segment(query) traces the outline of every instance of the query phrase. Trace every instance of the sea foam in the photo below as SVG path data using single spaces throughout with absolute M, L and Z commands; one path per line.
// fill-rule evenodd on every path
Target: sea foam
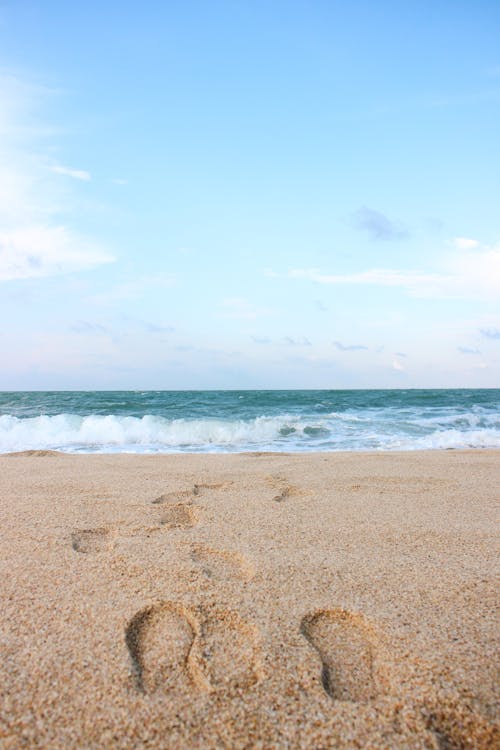
M 130 416 L 93 414 L 85 416 L 69 413 L 24 417 L 7 414 L 0 416 L 0 453 L 32 449 L 51 449 L 69 452 L 124 452 L 145 453 L 168 452 L 236 452 L 257 450 L 290 451 L 375 450 L 415 450 L 445 448 L 500 448 L 500 423 L 498 414 L 445 414 L 425 417 L 414 412 L 405 414 L 400 410 L 367 410 L 360 413 L 292 414 L 264 415 L 253 418 L 230 419 L 210 418 L 184 418 L 170 419 L 157 415 Z

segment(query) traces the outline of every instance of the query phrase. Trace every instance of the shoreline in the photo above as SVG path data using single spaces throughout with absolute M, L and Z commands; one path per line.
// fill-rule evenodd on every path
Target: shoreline
M 150 747 L 166 748 L 219 747 L 394 747 L 427 748 L 492 747 L 498 742 L 497 617 L 498 538 L 493 532 L 500 480 L 498 449 L 280 453 L 70 454 L 57 451 L 0 454 L 2 608 L 0 630 L 3 646 L 0 735 L 7 748 Z
M 388 455 L 412 455 L 450 453 L 463 453 L 467 454 L 482 453 L 496 453 L 500 452 L 500 447 L 465 447 L 463 448 L 413 448 L 405 450 L 397 449 L 379 449 L 333 450 L 321 451 L 317 450 L 305 451 L 264 451 L 258 449 L 254 451 L 207 451 L 191 452 L 185 451 L 144 453 L 123 451 L 112 452 L 100 451 L 86 452 L 82 451 L 74 452 L 48 448 L 36 449 L 24 449 L 16 451 L 0 452 L 0 458 L 16 456 L 33 457 L 45 457 L 50 455 L 59 456 L 134 456 L 139 458 L 154 457 L 160 458 L 182 456 L 192 457 L 225 456 L 296 456 L 303 457 L 347 455 L 375 456 Z

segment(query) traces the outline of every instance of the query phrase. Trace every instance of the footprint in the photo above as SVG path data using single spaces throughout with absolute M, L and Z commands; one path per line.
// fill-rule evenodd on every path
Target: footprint
M 374 650 L 375 637 L 371 628 L 361 616 L 342 609 L 316 611 L 305 616 L 301 624 L 301 632 L 317 651 L 322 661 L 322 683 L 325 690 L 333 699 L 341 701 L 366 702 L 374 699 L 384 691 L 383 676 L 380 670 L 376 669 Z
M 233 485 L 233 481 L 222 481 L 224 482 L 212 483 L 198 483 L 194 485 L 193 490 L 193 495 L 199 495 L 204 490 L 214 490 L 225 489 Z
M 160 525 L 170 529 L 178 528 L 183 529 L 194 527 L 198 521 L 198 516 L 195 507 L 187 504 L 178 503 L 166 505 L 162 508 L 162 512 L 158 520 Z
M 434 734 L 439 750 L 466 750 L 466 748 L 500 748 L 500 730 L 498 726 L 475 713 L 468 707 L 459 701 L 444 700 L 434 705 L 427 704 L 422 710 L 422 714 L 426 727 Z
M 256 628 L 243 621 L 236 612 L 212 607 L 189 608 L 179 603 L 161 602 L 138 611 L 126 629 L 125 639 L 136 675 L 137 687 L 142 693 L 151 694 L 157 691 L 190 690 L 194 687 L 199 691 L 211 691 L 248 688 L 260 679 L 261 673 Z
M 186 499 L 191 500 L 194 494 L 193 490 L 185 490 L 177 492 L 175 491 L 169 493 L 165 493 L 161 495 L 155 499 L 150 502 L 153 504 L 171 504 L 182 499 Z
M 137 688 L 147 694 L 153 693 L 160 688 L 164 691 L 190 687 L 192 683 L 202 690 L 208 689 L 208 685 L 198 665 L 193 648 L 199 627 L 191 612 L 179 603 L 162 602 L 140 610 L 131 620 L 126 630 L 126 643 L 130 653 L 137 679 Z
M 75 551 L 82 553 L 97 553 L 111 549 L 113 545 L 113 537 L 110 530 L 106 528 L 96 528 L 94 529 L 85 529 L 73 532 L 71 536 L 72 546 Z
M 202 483 L 194 484 L 192 488 L 188 490 L 182 490 L 165 493 L 150 502 L 153 504 L 161 504 L 170 503 L 182 499 L 186 499 L 190 500 L 195 497 L 200 495 L 203 490 L 213 490 L 224 489 L 232 485 L 233 481 L 224 481 L 226 482 L 212 483 Z
M 270 476 L 265 479 L 269 485 L 279 492 L 272 499 L 277 502 L 282 502 L 288 499 L 289 497 L 302 495 L 305 493 L 294 486 L 289 484 L 287 478 L 275 476 Z
M 201 666 L 206 679 L 212 690 L 225 689 L 248 689 L 262 678 L 257 628 L 244 621 L 236 611 L 200 606 L 197 611 L 200 624 L 199 647 L 202 659 Z
M 317 651 L 322 661 L 322 683 L 326 693 L 336 700 L 357 703 L 366 703 L 390 694 L 390 668 L 388 663 L 381 665 L 380 660 L 381 647 L 374 629 L 362 616 L 342 609 L 318 610 L 305 616 L 301 624 L 301 632 Z M 487 748 L 500 747 L 500 730 L 498 726 L 476 713 L 457 694 L 453 697 L 426 697 L 422 703 L 418 698 L 413 704 L 415 694 L 404 681 L 397 690 L 398 703 L 402 694 L 407 696 L 410 713 L 412 704 L 417 711 L 415 728 L 420 725 L 420 731 L 431 732 L 436 750 L 465 750 L 469 748 Z
M 193 561 L 201 567 L 202 571 L 207 578 L 216 580 L 237 579 L 244 581 L 249 581 L 255 576 L 255 570 L 251 562 L 239 553 L 213 549 L 206 545 L 200 544 L 192 545 L 191 552 L 191 557 Z

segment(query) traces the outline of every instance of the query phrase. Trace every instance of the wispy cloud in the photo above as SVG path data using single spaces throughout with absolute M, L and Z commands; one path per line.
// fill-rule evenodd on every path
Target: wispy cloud
M 400 372 L 405 372 L 406 370 L 404 363 L 401 360 L 401 356 L 397 354 L 396 353 L 393 357 L 392 362 L 392 369 L 397 371 Z
M 49 169 L 54 173 L 72 178 L 77 180 L 84 181 L 91 181 L 91 176 L 89 172 L 85 170 L 74 169 L 60 165 L 54 165 Z
M 287 336 L 283 339 L 283 343 L 288 346 L 294 346 L 292 347 L 301 346 L 306 346 L 308 347 L 312 345 L 310 340 L 306 337 L 295 338 Z
M 480 244 L 478 240 L 462 237 L 457 237 L 452 240 L 452 244 L 458 249 L 463 250 L 471 250 L 477 248 Z
M 261 337 L 251 336 L 252 341 L 257 344 L 262 345 L 267 345 L 272 343 L 271 339 L 267 337 Z
M 113 262 L 114 258 L 94 244 L 77 236 L 64 226 L 31 226 L 0 233 L 0 281 L 48 276 L 89 269 L 101 264 Z
M 70 326 L 69 330 L 75 333 L 87 335 L 99 335 L 107 333 L 107 328 L 101 324 L 88 321 L 84 320 L 79 320 Z
M 324 273 L 317 269 L 293 269 L 288 272 L 291 277 L 305 279 L 319 284 L 336 285 L 366 285 L 392 287 L 405 289 L 410 295 L 418 297 L 449 298 L 497 298 L 500 294 L 500 244 L 493 246 L 480 246 L 474 249 L 463 249 L 458 253 L 449 254 L 443 257 L 442 264 L 444 272 L 429 272 L 423 271 L 376 268 L 350 274 L 332 274 Z
M 471 348 L 462 346 L 457 346 L 457 350 L 463 354 L 470 355 L 480 355 L 481 353 L 479 349 L 475 348 Z
M 173 326 L 167 325 L 158 324 L 145 321 L 138 321 L 145 331 L 149 333 L 170 333 L 174 332 L 175 328 Z
M 279 277 L 280 274 L 274 271 L 273 269 L 269 268 L 265 268 L 263 271 L 263 275 L 267 278 L 275 278 Z
M 322 312 L 324 312 L 328 310 L 328 307 L 320 300 L 314 300 L 314 305 L 315 303 L 316 308 Z
M 174 327 L 170 325 L 162 323 L 153 322 L 139 318 L 126 314 L 119 315 L 119 326 L 121 329 L 132 330 L 155 334 L 171 333 L 175 331 Z
M 480 329 L 480 333 L 485 337 L 489 339 L 500 339 L 500 329 L 492 328 L 488 328 L 490 329 Z
M 391 241 L 405 239 L 410 235 L 407 230 L 401 223 L 392 220 L 382 213 L 376 210 L 366 207 L 362 207 L 353 213 L 352 218 L 353 225 L 358 229 L 367 232 L 371 239 L 377 241 Z
M 350 351 L 356 351 L 367 350 L 368 348 L 366 345 L 358 344 L 345 345 L 338 341 L 334 341 L 333 344 L 338 350 L 343 352 Z
M 312 345 L 311 341 L 306 337 L 296 337 L 286 336 L 280 339 L 276 339 L 274 340 L 268 337 L 264 337 L 250 336 L 253 342 L 260 345 L 268 345 L 272 344 L 281 346 L 294 347 L 311 347 Z
M 57 165 L 51 166 L 49 154 L 53 150 L 55 133 L 42 122 L 38 111 L 55 93 L 41 87 L 33 86 L 13 75 L 0 74 L 0 281 L 41 277 L 90 269 L 101 264 L 113 262 L 114 258 L 99 242 L 84 236 L 65 218 L 72 210 L 72 194 L 66 189 L 63 193 L 56 173 L 63 174 L 86 181 L 88 173 Z

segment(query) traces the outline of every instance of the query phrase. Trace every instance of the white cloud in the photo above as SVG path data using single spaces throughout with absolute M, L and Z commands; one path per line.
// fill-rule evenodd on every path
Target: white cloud
M 458 249 L 463 250 L 469 250 L 474 249 L 478 247 L 480 243 L 476 240 L 468 238 L 461 237 L 457 237 L 452 240 L 452 244 Z
M 100 264 L 113 262 L 114 258 L 92 245 L 77 237 L 64 227 L 31 226 L 0 233 L 0 281 L 46 276 L 88 269 Z
M 55 92 L 31 85 L 14 76 L 0 73 L 0 281 L 46 276 L 89 269 L 103 263 L 113 262 L 114 258 L 94 240 L 83 236 L 74 225 L 67 222 L 66 215 L 72 213 L 74 196 L 56 175 L 64 175 L 79 180 L 90 181 L 89 172 L 51 164 L 50 154 L 56 145 L 55 132 L 41 123 L 40 109 Z
M 263 275 L 268 278 L 277 278 L 281 275 L 270 268 L 265 268 L 263 271 Z
M 480 329 L 480 333 L 485 337 L 489 339 L 495 339 L 500 340 L 500 329 L 496 328 L 489 328 L 487 329 Z
M 355 227 L 368 233 L 372 240 L 379 241 L 377 240 L 388 241 L 399 240 L 408 238 L 409 233 L 399 222 L 395 222 L 382 213 L 373 209 L 363 206 L 354 213 L 352 217 L 353 221 Z
M 392 363 L 392 369 L 393 369 L 400 372 L 405 372 L 405 367 L 402 361 L 401 360 L 402 357 L 406 357 L 407 356 L 401 353 L 397 353 L 393 356 Z
M 85 170 L 80 170 L 67 167 L 60 165 L 55 165 L 51 167 L 51 171 L 57 174 L 70 177 L 77 180 L 86 181 L 91 181 L 91 176 L 89 172 Z
M 412 296 L 438 298 L 496 298 L 500 293 L 500 244 L 493 247 L 481 247 L 475 250 L 465 249 L 457 256 L 456 254 L 444 258 L 442 265 L 444 272 L 406 271 L 395 269 L 373 269 L 351 274 L 325 274 L 316 269 L 294 269 L 289 272 L 291 277 L 305 279 L 319 284 L 340 285 L 367 285 L 403 288 Z
M 333 344 L 337 350 L 344 352 L 351 351 L 357 351 L 366 350 L 369 348 L 365 345 L 361 344 L 350 344 L 346 345 L 338 341 L 334 341 Z

